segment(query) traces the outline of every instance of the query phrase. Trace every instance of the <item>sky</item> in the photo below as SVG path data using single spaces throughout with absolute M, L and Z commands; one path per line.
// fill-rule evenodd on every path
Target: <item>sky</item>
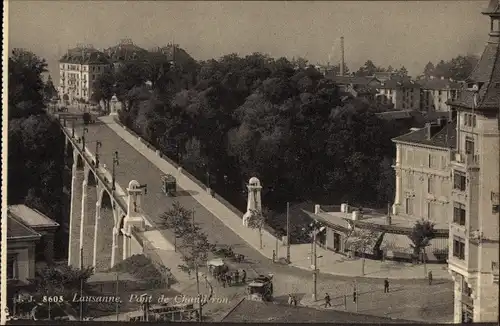
M 276 57 L 304 57 L 312 63 L 338 63 L 340 59 L 340 36 L 345 37 L 345 60 L 350 70 L 357 70 L 368 58 L 380 66 L 406 67 L 411 75 L 420 74 L 428 61 L 436 62 L 465 54 L 480 54 L 488 38 L 489 22 L 488 17 L 481 15 L 481 10 L 487 7 L 488 1 L 306 1 L 273 2 L 243 1 L 118 1 L 10 0 L 9 5 L 9 48 L 26 48 L 46 59 L 53 77 L 58 75 L 57 61 L 66 51 L 79 43 L 90 44 L 97 48 L 105 48 L 118 44 L 121 39 L 128 38 L 140 47 L 149 48 L 165 45 L 173 40 L 197 60 L 217 58 L 230 53 L 246 54 L 260 52 Z

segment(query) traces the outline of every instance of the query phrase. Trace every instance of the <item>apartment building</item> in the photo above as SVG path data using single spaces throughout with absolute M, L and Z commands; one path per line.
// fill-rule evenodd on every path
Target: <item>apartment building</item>
M 420 110 L 420 85 L 407 78 L 399 78 L 395 77 L 392 79 L 386 79 L 385 81 L 381 81 L 379 86 L 377 87 L 378 93 L 376 96 L 376 100 L 381 104 L 392 104 L 395 110 Z
M 457 143 L 451 163 L 451 171 L 453 178 L 453 186 L 450 198 L 452 204 L 449 211 L 450 221 L 450 236 L 448 268 L 454 279 L 455 323 L 480 322 L 498 322 L 499 299 L 498 282 L 499 238 L 499 156 L 500 66 L 500 0 L 491 0 L 488 8 L 482 13 L 490 17 L 490 27 L 489 38 L 479 62 L 460 90 L 457 99 L 448 102 L 451 108 L 457 112 Z
M 98 75 L 102 74 L 110 67 L 110 63 L 105 54 L 95 49 L 91 46 L 80 45 L 75 48 L 69 50 L 59 61 L 60 80 L 58 90 L 60 98 L 67 104 L 81 100 L 88 102 L 91 99 L 93 91 L 93 84 Z
M 448 101 L 456 99 L 460 83 L 447 79 L 443 77 L 437 78 L 431 76 L 430 78 L 416 81 L 421 85 L 420 96 L 420 110 L 427 112 L 445 112 L 449 111 Z
M 438 224 L 448 224 L 448 206 L 452 183 L 449 171 L 450 160 L 456 137 L 455 122 L 440 118 L 437 123 L 427 123 L 424 128 L 419 129 L 393 139 L 396 146 L 396 163 L 394 167 L 396 172 L 396 182 L 395 199 L 393 207 L 393 214 L 416 219 L 424 219 L 432 221 Z

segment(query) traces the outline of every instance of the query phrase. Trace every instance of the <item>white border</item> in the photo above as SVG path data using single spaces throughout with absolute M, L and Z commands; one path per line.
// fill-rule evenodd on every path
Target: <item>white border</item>
M 2 131 L 2 175 L 1 216 L 1 234 L 0 273 L 0 325 L 6 325 L 6 317 L 5 310 L 7 307 L 7 288 L 6 284 L 7 260 L 7 178 L 7 159 L 8 153 L 7 149 L 8 139 L 8 102 L 7 98 L 8 68 L 8 44 L 8 13 L 9 1 L 5 0 L 3 2 L 3 46 L 2 65 L 3 69 L 2 74 Z

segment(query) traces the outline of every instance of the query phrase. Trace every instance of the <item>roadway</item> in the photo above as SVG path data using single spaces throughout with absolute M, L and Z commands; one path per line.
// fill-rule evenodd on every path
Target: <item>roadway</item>
M 124 189 L 133 178 L 142 184 L 147 184 L 147 194 L 143 199 L 142 209 L 154 226 L 162 225 L 159 215 L 171 208 L 174 201 L 179 201 L 181 205 L 190 210 L 194 210 L 195 220 L 207 235 L 210 242 L 231 245 L 237 253 L 241 253 L 247 257 L 246 262 L 235 266 L 247 269 L 250 275 L 256 273 L 260 274 L 269 273 L 275 273 L 275 287 L 277 294 L 282 300 L 286 300 L 286 294 L 292 292 L 305 294 L 311 293 L 312 285 L 311 272 L 296 268 L 273 263 L 244 241 L 190 195 L 190 190 L 179 189 L 180 196 L 168 197 L 161 191 L 161 171 L 138 151 L 126 142 L 105 124 L 99 121 L 87 126 L 88 130 L 86 137 L 87 148 L 95 155 L 95 142 L 100 141 L 102 145 L 99 150 L 99 156 L 101 164 L 105 164 L 109 172 L 112 168 L 113 153 L 118 150 L 119 164 L 116 168 L 116 181 Z M 400 290 L 390 295 L 385 295 L 382 290 L 382 279 L 359 278 L 357 282 L 359 288 L 370 293 L 370 300 L 366 301 L 369 306 L 362 308 L 366 313 L 388 315 L 394 317 L 426 320 L 436 317 L 440 321 L 451 320 L 453 311 L 452 303 L 453 296 L 451 282 L 442 282 L 429 288 L 423 280 L 391 280 L 391 285 Z M 318 286 L 318 296 L 322 298 L 327 290 L 332 297 L 351 293 L 352 278 L 331 275 L 321 274 Z M 172 243 L 174 239 L 171 233 L 162 231 L 166 239 Z M 76 125 L 76 132 L 81 135 L 83 126 L 81 120 Z M 412 304 L 401 304 L 407 301 Z M 167 266 L 171 268 L 177 268 L 177 266 Z

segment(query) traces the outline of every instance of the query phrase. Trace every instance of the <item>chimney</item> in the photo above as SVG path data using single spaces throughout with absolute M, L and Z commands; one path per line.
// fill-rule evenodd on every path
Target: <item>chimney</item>
M 341 40 L 341 55 L 340 72 L 340 76 L 344 76 L 345 71 L 344 50 L 344 38 L 342 35 Z
M 429 140 L 432 138 L 432 130 L 431 123 L 426 123 L 425 126 L 426 135 L 426 139 Z

